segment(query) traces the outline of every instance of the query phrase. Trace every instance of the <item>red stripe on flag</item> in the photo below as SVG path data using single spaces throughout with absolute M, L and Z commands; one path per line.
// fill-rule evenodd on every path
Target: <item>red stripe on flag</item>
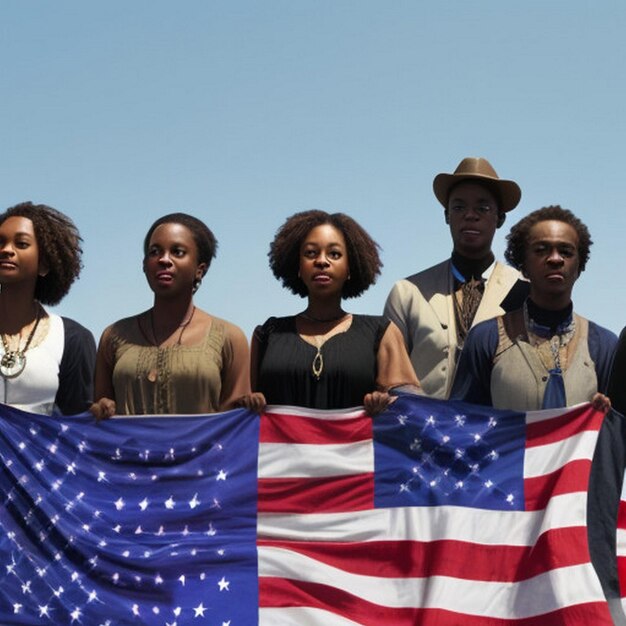
M 618 543 L 617 548 L 618 549 L 617 560 L 618 578 L 620 591 L 620 596 L 622 599 L 626 598 L 626 555 L 620 553 L 624 548 L 620 546 L 620 539 L 618 536 L 617 543 Z M 626 502 L 620 499 L 617 518 L 617 529 L 619 530 L 626 531 Z
M 617 558 L 618 580 L 619 578 L 620 595 L 621 599 L 626 597 L 626 557 L 622 556 L 618 556 Z
M 295 415 L 269 413 L 261 416 L 260 427 L 260 443 L 291 443 L 314 444 L 350 443 L 371 440 L 373 436 L 371 418 L 363 416 L 337 421 L 320 419 L 313 417 L 306 417 Z
M 328 585 L 267 577 L 259 580 L 260 604 L 261 608 L 278 607 L 311 607 L 328 611 L 354 621 L 363 626 L 380 626 L 384 624 L 396 626 L 486 626 L 546 626 L 550 625 L 569 626 L 613 626 L 606 602 L 594 602 L 566 607 L 551 613 L 520 619 L 502 619 L 458 613 L 442 609 L 397 608 L 381 606 Z
M 558 442 L 584 431 L 599 431 L 605 415 L 589 406 L 585 405 L 557 417 L 527 424 L 527 434 L 526 447 L 529 448 Z
M 592 462 L 588 458 L 569 462 L 559 469 L 546 475 L 524 479 L 525 499 L 525 510 L 530 511 L 543 510 L 547 505 L 552 497 L 576 492 L 586 493 L 588 486 Z
M 374 478 L 372 472 L 350 476 L 329 477 L 321 478 L 266 478 L 258 480 L 258 509 L 260 513 L 332 513 L 374 509 Z
M 626 530 L 626 501 L 620 499 L 618 510 L 617 523 L 617 528 L 619 529 Z
M 362 575 L 384 578 L 423 578 L 431 576 L 447 576 L 460 579 L 499 582 L 520 582 L 556 568 L 583 564 L 589 561 L 586 528 L 574 527 L 548 531 L 542 535 L 534 546 L 485 545 L 449 540 L 427 542 L 409 541 L 335 542 L 302 542 L 258 539 L 258 545 L 276 547 L 293 551 L 346 572 Z

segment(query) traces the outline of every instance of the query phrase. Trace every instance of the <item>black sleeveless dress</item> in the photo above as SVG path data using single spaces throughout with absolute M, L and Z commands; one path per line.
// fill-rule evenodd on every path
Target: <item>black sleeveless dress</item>
M 351 324 L 347 331 L 333 336 L 324 343 L 320 349 L 323 360 L 323 367 L 318 380 L 313 372 L 313 363 L 318 349 L 302 339 L 296 331 L 296 317 L 269 318 L 256 334 L 260 344 L 258 383 L 258 390 L 264 394 L 268 404 L 292 405 L 320 409 L 346 408 L 362 405 L 364 395 L 375 390 L 377 374 L 377 354 L 380 342 L 389 324 L 388 320 L 381 316 L 353 315 Z

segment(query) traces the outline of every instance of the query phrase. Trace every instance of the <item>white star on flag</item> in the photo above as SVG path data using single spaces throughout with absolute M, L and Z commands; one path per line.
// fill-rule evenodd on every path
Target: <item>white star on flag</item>
M 194 617 L 200 617 L 198 616 L 204 617 L 204 613 L 207 609 L 204 607 L 202 601 L 199 606 L 194 608 L 195 613 Z

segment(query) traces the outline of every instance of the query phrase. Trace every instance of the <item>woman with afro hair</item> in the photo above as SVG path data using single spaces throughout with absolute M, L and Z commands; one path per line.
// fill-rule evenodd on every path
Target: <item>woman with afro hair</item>
M 342 308 L 342 299 L 357 297 L 376 281 L 382 264 L 378 252 L 378 246 L 357 222 L 343 213 L 330 214 L 313 209 L 289 217 L 278 231 L 270 247 L 269 258 L 273 274 L 291 292 L 307 300 L 307 306 L 297 316 L 272 317 L 255 330 L 252 341 L 251 380 L 255 394 L 241 403 L 259 411 L 266 403 L 303 406 L 318 409 L 345 408 L 363 404 L 371 416 L 384 409 L 390 401 L 388 390 L 402 386 L 419 387 L 398 328 L 383 317 L 353 314 Z
M 57 305 L 81 273 L 81 238 L 74 224 L 67 216 L 48 206 L 24 202 L 6 210 L 0 217 L 0 382 L 2 386 L 0 401 L 23 410 L 45 414 L 75 414 L 87 410 L 93 398 L 93 378 L 95 358 L 95 343 L 92 334 L 77 322 L 48 312 L 43 305 Z

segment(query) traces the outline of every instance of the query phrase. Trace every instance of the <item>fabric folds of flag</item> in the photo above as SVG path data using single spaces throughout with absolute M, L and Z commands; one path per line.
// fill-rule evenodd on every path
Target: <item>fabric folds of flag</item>
M 590 482 L 612 473 L 618 483 L 624 459 L 605 454 L 602 472 L 596 452 L 619 440 L 621 422 L 604 418 L 587 405 L 526 415 L 403 395 L 386 412 L 371 420 L 360 410 L 320 411 L 273 406 L 262 416 L 239 410 L 211 416 L 123 418 L 96 425 L 88 416 L 52 419 L 0 406 L 0 625 L 65 624 L 72 626 L 255 626 L 414 626 L 546 626 L 606 626 L 619 623 L 606 598 L 620 598 L 599 572 L 609 560 L 608 577 L 626 557 L 624 535 L 615 535 L 619 486 L 615 486 L 615 511 L 611 523 L 589 524 L 589 508 L 610 509 L 606 491 L 587 490 Z M 618 525 L 626 529 L 623 509 Z M 594 543 L 603 544 L 600 559 Z
M 404 396 L 373 421 L 355 412 L 319 412 L 281 407 L 262 416 L 260 435 L 258 544 L 260 585 L 260 623 L 264 626 L 324 625 L 479 626 L 606 625 L 613 624 L 602 586 L 591 563 L 587 531 L 587 491 L 593 455 L 603 417 L 588 406 L 523 414 Z
M 44 624 L 83 626 L 153 625 L 158 626 L 257 624 L 258 589 L 256 559 L 256 523 L 258 416 L 240 410 L 215 416 L 167 417 L 115 419 L 97 425 L 87 416 L 54 419 L 2 407 L 0 434 L 0 496 L 0 624 Z

